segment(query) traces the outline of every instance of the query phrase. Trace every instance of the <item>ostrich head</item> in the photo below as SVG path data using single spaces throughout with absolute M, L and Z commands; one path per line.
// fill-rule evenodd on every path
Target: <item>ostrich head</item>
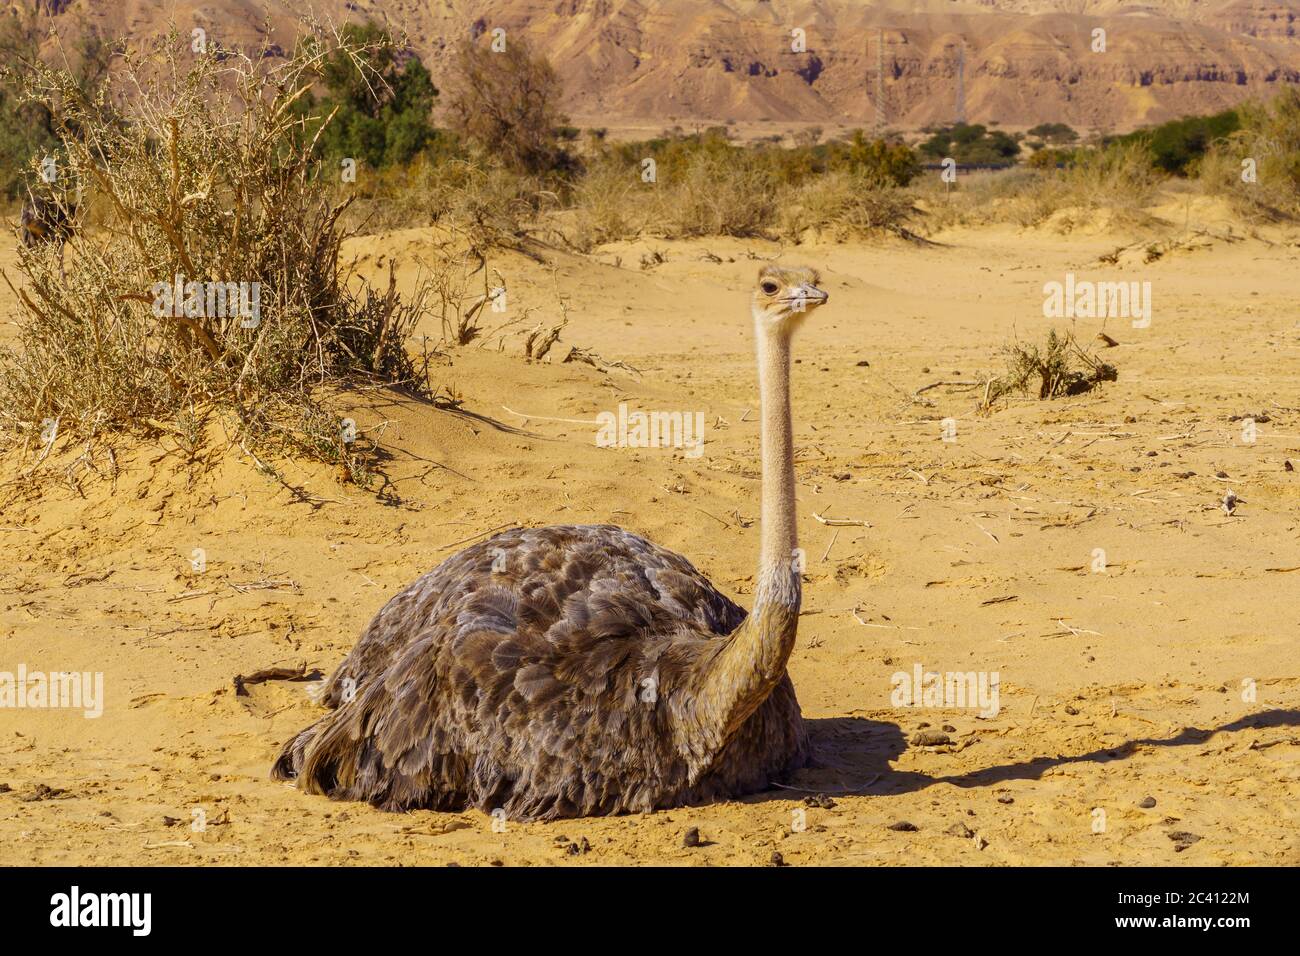
M 753 298 L 753 312 L 760 330 L 789 333 L 794 331 L 812 310 L 828 301 L 828 295 L 818 287 L 820 277 L 816 270 L 805 267 L 782 267 L 769 265 L 760 270 Z

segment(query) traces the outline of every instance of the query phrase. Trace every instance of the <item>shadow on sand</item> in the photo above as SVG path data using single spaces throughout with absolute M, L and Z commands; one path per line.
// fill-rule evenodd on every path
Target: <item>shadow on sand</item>
M 759 799 L 790 799 L 792 793 L 817 793 L 859 795 L 908 793 L 942 782 L 965 788 L 993 786 L 1011 780 L 1035 780 L 1052 767 L 1078 763 L 1105 763 L 1127 759 L 1143 747 L 1178 747 L 1203 744 L 1216 734 L 1252 729 L 1300 726 L 1300 709 L 1275 709 L 1248 715 L 1213 729 L 1188 727 L 1169 737 L 1144 737 L 1074 755 L 1041 756 L 952 775 L 935 775 L 895 769 L 891 764 L 908 747 L 904 733 L 897 724 L 856 717 L 809 719 L 807 723 L 813 748 L 813 764 L 791 775 L 784 785 L 755 796 Z

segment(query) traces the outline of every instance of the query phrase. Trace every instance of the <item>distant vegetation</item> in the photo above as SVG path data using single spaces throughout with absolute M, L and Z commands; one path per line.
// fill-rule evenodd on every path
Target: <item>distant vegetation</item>
M 975 165 L 1001 165 L 1010 164 L 1020 152 L 1020 146 L 1013 137 L 1000 130 L 990 130 L 981 124 L 956 124 L 932 131 L 931 136 L 918 147 L 922 154 L 932 159 L 953 158 L 960 164 Z
M 1037 125 L 1027 131 L 1027 136 L 1036 138 L 1046 143 L 1054 145 L 1062 145 L 1076 142 L 1079 138 L 1077 132 L 1067 125 L 1062 123 L 1047 123 Z
M 16 3 L 0 19 L 0 196 L 13 201 L 25 193 L 26 177 L 44 157 L 59 153 L 61 133 L 52 106 L 27 96 L 23 84 L 23 65 L 37 63 L 44 33 L 35 10 Z M 111 55 L 110 47 L 89 24 L 81 23 L 68 56 L 69 81 L 84 95 L 92 96 L 100 89 L 106 76 Z
M 1241 129 L 1241 120 L 1237 110 L 1229 110 L 1214 115 L 1197 117 L 1188 117 L 1131 133 L 1114 140 L 1120 143 L 1143 143 L 1155 166 L 1168 174 L 1186 176 L 1193 165 L 1205 156 L 1215 142 L 1222 140 Z
M 375 169 L 409 163 L 438 137 L 432 121 L 432 107 L 439 93 L 423 63 L 416 56 L 399 57 L 390 36 L 377 26 L 348 24 L 340 33 L 349 50 L 360 51 L 352 56 L 338 48 L 324 53 L 312 75 L 326 91 L 322 96 L 311 90 L 294 104 L 299 115 L 309 118 L 302 131 L 305 140 L 315 139 L 315 155 L 335 161 L 345 158 L 359 159 Z M 316 43 L 308 43 L 306 52 L 312 53 Z

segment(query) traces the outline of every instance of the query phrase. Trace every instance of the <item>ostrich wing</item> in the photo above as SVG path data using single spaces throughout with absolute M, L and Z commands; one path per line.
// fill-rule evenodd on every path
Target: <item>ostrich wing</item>
M 300 776 L 303 788 L 345 799 L 362 799 L 387 809 L 481 807 L 521 819 L 647 809 L 686 787 L 711 755 L 678 732 L 692 705 L 690 678 L 697 666 L 744 620 L 745 612 L 711 586 L 684 558 L 615 527 L 579 526 L 516 530 L 468 548 L 412 584 L 381 610 L 330 681 L 326 700 L 338 709 L 288 743 L 275 769 L 278 777 Z
M 723 636 L 734 632 L 747 613 L 720 592 L 684 557 L 613 525 L 515 528 L 457 553 L 398 593 L 377 613 L 330 680 L 322 699 L 327 706 L 338 707 L 351 679 L 351 690 L 359 690 L 369 677 L 386 669 L 409 643 L 431 626 L 446 632 L 511 635 L 518 632 L 560 640 L 564 635 L 587 627 L 593 616 L 623 625 L 638 622 L 646 629 L 661 630 L 683 625 L 709 635 Z

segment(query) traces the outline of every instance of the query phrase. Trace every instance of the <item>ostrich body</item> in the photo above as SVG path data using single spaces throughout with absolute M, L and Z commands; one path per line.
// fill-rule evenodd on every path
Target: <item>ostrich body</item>
M 60 250 L 75 232 L 74 218 L 76 214 L 76 204 L 65 204 L 58 199 L 30 193 L 22 206 L 20 216 L 20 235 L 23 245 L 29 248 L 36 248 L 44 244 L 57 245 Z
M 753 299 L 760 383 L 762 463 L 761 549 L 753 609 L 749 614 L 716 590 L 684 557 L 611 525 L 513 529 L 458 553 L 410 585 L 384 605 L 326 685 L 321 700 L 334 710 L 284 745 L 271 775 L 336 799 L 363 800 L 385 810 L 477 808 L 523 820 L 646 811 L 756 792 L 786 771 L 803 766 L 809 753 L 806 733 L 786 665 L 794 644 L 801 597 L 796 547 L 789 379 L 791 334 L 808 312 L 826 301 L 812 269 L 763 268 Z

